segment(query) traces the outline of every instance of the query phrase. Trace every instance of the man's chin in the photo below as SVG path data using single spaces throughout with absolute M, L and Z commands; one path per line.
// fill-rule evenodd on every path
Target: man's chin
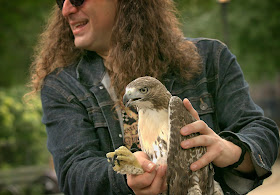
M 82 37 L 77 37 L 76 39 L 76 36 L 74 40 L 74 44 L 77 48 L 82 49 L 84 49 L 89 50 L 90 46 L 89 42 L 83 39 L 80 38 Z
M 90 51 L 94 51 L 98 53 L 98 51 L 102 51 L 101 53 L 105 53 L 103 51 L 108 51 L 107 47 L 103 46 L 106 44 L 100 44 L 100 41 L 89 39 L 85 40 L 87 39 L 82 39 L 82 37 L 75 37 L 74 43 L 76 47 L 80 49 L 84 49 Z

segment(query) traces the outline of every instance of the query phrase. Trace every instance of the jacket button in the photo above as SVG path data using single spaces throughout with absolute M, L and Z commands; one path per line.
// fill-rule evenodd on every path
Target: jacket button
M 122 138 L 123 137 L 122 134 L 119 134 L 119 137 Z
M 102 86 L 99 86 L 100 91 L 101 90 L 104 89 L 104 86 L 100 85 Z
M 203 101 L 201 97 L 200 99 L 200 109 L 203 110 L 207 110 L 208 106 L 208 104 Z

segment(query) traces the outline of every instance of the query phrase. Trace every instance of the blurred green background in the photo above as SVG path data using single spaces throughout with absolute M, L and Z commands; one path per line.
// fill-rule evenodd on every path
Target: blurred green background
M 0 23 L 1 27 L 0 36 L 0 194 L 35 194 L 52 193 L 45 189 L 53 187 L 45 180 L 38 186 L 34 188 L 36 182 L 41 181 L 43 176 L 53 179 L 49 174 L 52 169 L 50 163 L 50 156 L 46 149 L 46 133 L 41 121 L 42 111 L 39 96 L 29 103 L 22 101 L 22 97 L 28 90 L 26 86 L 29 74 L 29 67 L 32 60 L 33 49 L 40 34 L 43 30 L 49 11 L 56 1 L 44 0 L 16 0 L 12 1 L 6 0 L 1 0 L 0 13 Z M 261 1 L 249 0 L 245 1 L 235 0 L 225 3 L 214 0 L 207 1 L 203 0 L 175 0 L 180 13 L 179 17 L 182 23 L 182 28 L 186 37 L 204 37 L 218 39 L 226 43 L 230 49 L 236 56 L 251 87 L 251 91 L 254 99 L 264 110 L 266 115 L 276 120 L 279 125 L 280 119 L 279 111 L 280 107 L 280 52 L 280 38 L 279 34 L 280 26 L 280 0 Z M 33 176 L 28 180 L 24 178 L 32 173 L 23 170 L 33 170 Z M 19 178 L 16 181 L 10 177 L 12 174 Z M 33 190 L 27 189 L 28 186 L 33 186 Z M 20 181 L 19 174 L 24 176 Z

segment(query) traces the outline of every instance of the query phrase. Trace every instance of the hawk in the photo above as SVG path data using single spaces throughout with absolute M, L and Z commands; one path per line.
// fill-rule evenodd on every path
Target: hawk
M 180 144 L 183 140 L 200 135 L 196 133 L 184 137 L 180 133 L 180 129 L 184 126 L 196 120 L 184 106 L 182 100 L 176 96 L 172 96 L 163 84 L 158 80 L 152 77 L 147 76 L 136 79 L 127 85 L 125 93 L 123 97 L 123 102 L 125 106 L 136 106 L 138 111 L 138 132 L 141 149 L 149 156 L 150 160 L 158 165 L 167 164 L 167 174 L 168 194 L 176 195 L 187 194 L 191 195 L 206 194 L 223 194 L 219 185 L 214 179 L 214 171 L 212 163 L 199 170 L 191 172 L 190 165 L 203 156 L 206 152 L 206 147 L 198 147 L 187 149 L 181 148 Z M 132 153 L 126 147 L 122 146 L 116 150 L 107 154 L 108 161 L 113 165 L 113 169 L 119 173 L 124 174 L 141 174 L 144 172 L 139 163 Z

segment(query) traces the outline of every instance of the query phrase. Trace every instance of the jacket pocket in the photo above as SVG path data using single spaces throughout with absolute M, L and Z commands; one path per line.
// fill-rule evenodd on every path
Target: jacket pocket
M 106 153 L 114 150 L 114 148 L 112 144 L 112 141 L 111 136 L 108 129 L 108 125 L 106 121 L 100 108 L 98 107 L 91 107 L 87 109 L 89 117 L 93 124 L 95 129 L 93 133 L 95 133 L 97 138 L 99 139 L 99 144 L 100 150 Z
M 216 118 L 214 102 L 211 94 L 210 93 L 206 93 L 196 97 L 190 97 L 188 98 L 190 101 L 194 109 L 198 112 L 200 119 L 204 121 L 209 127 L 217 133 L 219 133 L 220 132 Z
M 188 98 L 192 104 L 192 105 L 196 111 L 197 111 L 199 115 L 203 115 L 211 113 L 215 112 L 214 111 L 214 106 L 213 99 L 211 95 L 212 94 L 207 93 L 202 95 L 198 97 L 192 97 Z
M 94 128 L 104 127 L 108 127 L 108 126 L 101 110 L 99 107 L 89 107 L 91 108 L 87 108 L 88 114 L 90 119 L 93 123 L 94 124 Z

